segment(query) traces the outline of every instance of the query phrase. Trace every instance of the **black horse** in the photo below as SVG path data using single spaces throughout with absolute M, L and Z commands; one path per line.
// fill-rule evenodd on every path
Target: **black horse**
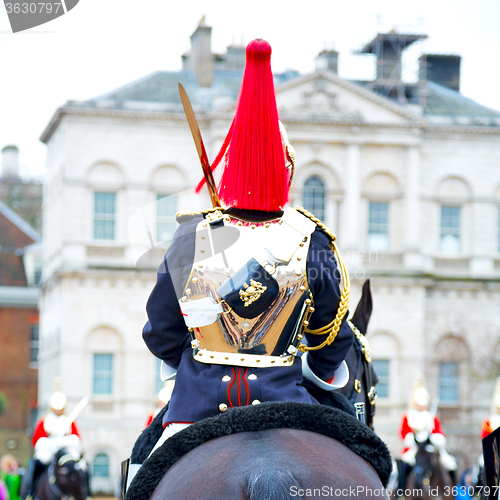
M 349 368 L 350 373 L 349 380 L 345 387 L 336 391 L 347 397 L 351 403 L 364 403 L 365 407 L 365 421 L 368 426 L 373 429 L 373 421 L 375 414 L 376 391 L 375 387 L 378 381 L 378 377 L 371 363 L 371 353 L 368 341 L 365 337 L 367 330 L 368 324 L 373 308 L 373 304 L 370 286 L 370 281 L 366 280 L 363 285 L 362 290 L 362 295 L 357 307 L 350 321 L 354 328 L 355 338 L 352 346 L 346 357 L 346 362 Z
M 362 289 L 362 294 L 355 311 L 350 321 L 351 325 L 354 329 L 355 339 L 346 357 L 346 361 L 349 371 L 349 379 L 345 387 L 336 390 L 330 393 L 305 380 L 303 384 L 311 395 L 321 404 L 335 407 L 344 406 L 345 398 L 349 401 L 351 409 L 355 403 L 364 403 L 365 422 L 372 430 L 375 411 L 376 392 L 375 386 L 379 380 L 371 362 L 371 354 L 369 344 L 365 336 L 373 308 L 373 304 L 369 280 L 365 280 Z
M 56 454 L 54 458 L 47 468 L 38 478 L 34 496 L 35 500 L 60 500 L 64 499 L 81 500 L 85 500 L 89 495 L 89 480 L 87 468 L 82 468 L 82 459 L 76 460 L 63 449 L 60 449 Z

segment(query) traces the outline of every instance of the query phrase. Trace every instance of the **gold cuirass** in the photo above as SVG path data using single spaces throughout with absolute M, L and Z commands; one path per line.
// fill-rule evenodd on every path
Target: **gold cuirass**
M 290 366 L 294 361 L 303 332 L 314 309 L 306 275 L 306 265 L 311 235 L 317 225 L 294 209 L 288 209 L 282 217 L 262 223 L 256 223 L 240 220 L 235 215 L 211 214 L 197 225 L 195 237 L 195 259 L 179 304 L 192 338 L 193 356 L 198 362 L 255 367 Z M 231 294 L 224 295 L 223 291 L 231 290 Z

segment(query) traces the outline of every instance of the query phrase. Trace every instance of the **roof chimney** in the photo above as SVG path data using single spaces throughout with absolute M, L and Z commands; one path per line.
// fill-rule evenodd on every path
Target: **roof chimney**
M 14 145 L 6 145 L 2 150 L 2 177 L 18 177 L 19 173 L 19 160 L 18 162 L 19 151 L 18 147 Z
M 202 87 L 209 87 L 213 84 L 214 66 L 214 57 L 211 51 L 211 27 L 205 24 L 205 17 L 203 16 L 200 21 L 196 30 L 191 36 L 191 44 L 190 65 L 194 70 L 195 75 L 199 85 Z
M 242 70 L 245 68 L 246 58 L 246 47 L 243 45 L 236 45 L 232 44 L 227 47 L 226 61 L 225 68 L 231 70 Z
M 338 52 L 333 50 L 323 50 L 316 56 L 315 61 L 315 66 L 316 70 L 327 70 L 337 74 L 338 70 Z
M 386 34 L 379 34 L 370 42 L 361 49 L 359 53 L 371 53 L 376 55 L 377 59 L 377 63 L 376 80 L 390 80 L 397 81 L 401 80 L 401 55 L 403 50 L 417 40 L 427 38 L 427 35 L 409 34 L 399 34 L 394 30 Z
M 431 81 L 438 84 L 458 92 L 460 88 L 460 70 L 461 56 L 453 55 L 424 54 L 419 59 L 419 81 Z

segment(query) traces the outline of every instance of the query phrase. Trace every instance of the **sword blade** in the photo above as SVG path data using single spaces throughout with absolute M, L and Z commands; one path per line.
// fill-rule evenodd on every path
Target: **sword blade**
M 215 183 L 208 158 L 201 135 L 197 121 L 189 99 L 185 90 L 181 83 L 178 83 L 179 93 L 184 110 L 189 126 L 196 148 L 198 154 L 213 207 L 220 207 L 220 201 L 216 189 Z

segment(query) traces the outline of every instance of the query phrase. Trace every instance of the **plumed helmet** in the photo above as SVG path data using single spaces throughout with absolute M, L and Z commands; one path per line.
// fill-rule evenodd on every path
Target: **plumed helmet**
M 60 411 L 64 409 L 66 405 L 67 401 L 65 394 L 62 391 L 61 381 L 58 377 L 55 381 L 55 389 L 50 398 L 49 405 L 52 410 Z
M 239 97 L 233 121 L 223 144 L 211 167 L 213 171 L 220 165 L 218 193 L 221 201 L 227 205 L 243 209 L 266 211 L 278 211 L 287 203 L 289 194 L 289 185 L 291 174 L 287 167 L 294 164 L 294 155 L 283 134 L 284 128 L 279 126 L 279 115 L 274 84 L 274 79 L 271 69 L 271 47 L 267 41 L 257 38 L 249 43 L 246 50 L 246 63 Z M 203 179 L 197 187 L 198 193 L 204 183 Z
M 417 389 L 416 389 L 414 393 L 413 399 L 415 406 L 424 407 L 429 407 L 430 405 L 430 395 L 426 388 L 425 387 L 421 387 Z
M 422 374 L 418 373 L 416 377 L 413 389 L 411 402 L 410 406 L 413 408 L 420 407 L 424 407 L 428 409 L 430 406 L 431 398 L 429 393 L 424 384 Z

